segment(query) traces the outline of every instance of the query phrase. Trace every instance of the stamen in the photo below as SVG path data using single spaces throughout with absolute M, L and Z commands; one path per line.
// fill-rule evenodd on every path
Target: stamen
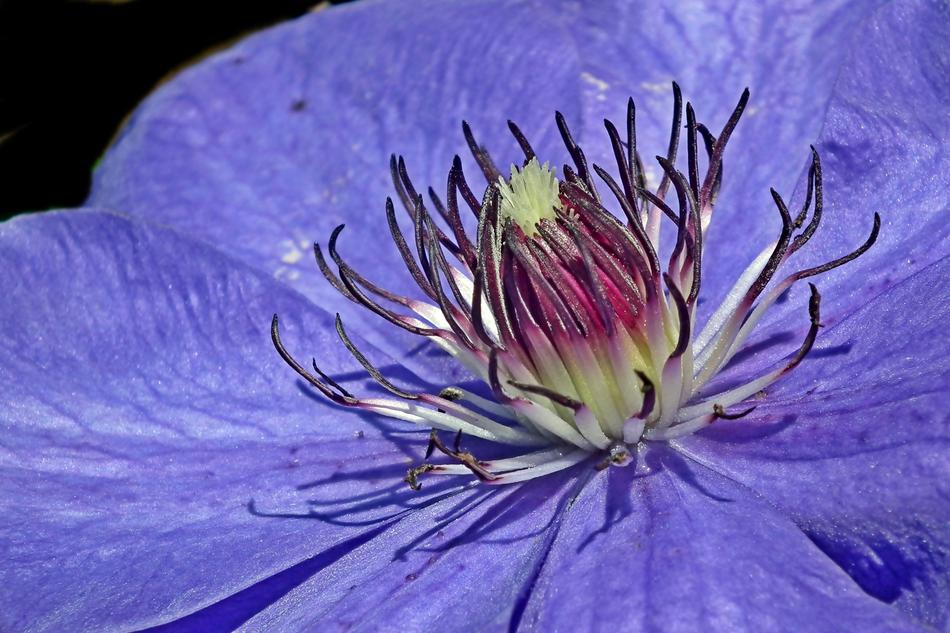
M 345 331 L 341 316 L 338 313 L 335 318 L 335 325 L 338 335 L 346 348 L 350 353 L 370 375 L 374 380 L 388 391 L 399 397 L 410 400 L 418 399 L 418 395 L 410 393 L 398 388 L 390 381 L 375 367 L 368 360 L 352 342 Z M 315 360 L 314 367 L 316 368 Z
M 705 208 L 711 199 L 711 191 L 722 159 L 726 144 L 735 128 L 750 98 L 750 92 L 747 87 L 743 92 L 733 112 L 713 145 L 706 177 L 702 185 L 699 196 L 699 204 Z
M 521 148 L 525 155 L 525 159 L 523 165 L 527 165 L 536 155 L 527 139 L 518 126 L 513 121 L 508 120 L 507 124 L 512 134 Z
M 430 189 L 430 195 L 436 207 L 451 227 L 461 250 L 463 260 L 470 271 L 474 271 L 477 263 L 477 257 L 474 246 L 469 239 L 463 226 L 459 210 L 457 193 L 458 195 L 457 170 L 453 167 L 449 173 L 446 189 L 446 203 L 444 212 L 434 190 Z
M 354 398 L 340 388 L 335 382 L 331 381 L 329 386 L 313 376 L 288 353 L 281 340 L 279 332 L 279 323 L 278 314 L 273 315 L 271 327 L 271 333 L 272 341 L 281 358 L 303 378 L 329 399 L 340 404 L 351 404 L 355 402 Z M 317 372 L 322 376 L 322 372 Z
M 590 175 L 586 158 L 583 152 L 574 140 L 564 117 L 560 112 L 555 112 L 555 120 L 559 131 L 566 147 L 573 161 L 577 171 L 577 176 L 586 187 L 589 194 L 599 202 L 600 200 L 593 182 Z
M 469 125 L 465 120 L 462 123 L 463 134 L 469 149 L 483 173 L 487 182 L 491 183 L 495 182 L 502 176 L 485 148 L 479 145 L 476 141 Z
M 679 85 L 674 81 L 672 85 L 674 99 L 673 104 L 673 115 L 669 142 L 666 156 L 666 160 L 670 165 L 675 164 L 680 137 L 680 130 L 682 119 L 682 95 Z M 664 199 L 670 182 L 668 174 L 665 172 L 657 189 L 656 196 L 660 201 Z M 658 236 L 654 239 L 654 243 L 658 243 Z
M 750 407 L 741 412 L 732 414 L 726 413 L 723 407 L 718 404 L 713 404 L 713 411 L 716 418 L 728 420 L 735 420 L 743 418 L 754 411 L 758 406 L 754 406 Z
M 454 183 L 465 201 L 476 218 L 480 217 L 481 205 L 469 186 L 465 178 L 460 157 L 456 155 L 453 160 L 452 168 L 450 174 L 454 172 L 455 176 Z

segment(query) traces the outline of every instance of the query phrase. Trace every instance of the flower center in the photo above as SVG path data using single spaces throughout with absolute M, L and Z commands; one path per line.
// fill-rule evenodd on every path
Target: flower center
M 315 243 L 316 261 L 327 280 L 346 298 L 364 306 L 393 325 L 432 340 L 486 383 L 492 398 L 449 386 L 437 394 L 407 392 L 388 380 L 351 341 L 338 314 L 337 331 L 344 345 L 378 383 L 397 398 L 361 398 L 350 394 L 312 362 L 315 375 L 290 356 L 281 341 L 276 314 L 272 323 L 272 338 L 279 353 L 290 366 L 333 402 L 432 428 L 424 463 L 408 471 L 406 481 L 415 489 L 424 474 L 473 475 L 492 485 L 535 478 L 591 459 L 597 468 L 628 465 L 643 442 L 666 441 L 696 432 L 719 419 L 737 419 L 752 412 L 754 405 L 729 413 L 796 367 L 811 349 L 820 326 L 820 295 L 813 284 L 808 305 L 808 330 L 798 350 L 755 379 L 727 389 L 710 389 L 710 380 L 738 353 L 765 311 L 796 282 L 843 265 L 864 253 L 875 242 L 881 222 L 876 214 L 869 238 L 854 251 L 818 266 L 798 270 L 773 283 L 776 274 L 819 228 L 823 209 L 821 162 L 813 147 L 804 204 L 794 217 L 777 191 L 771 193 L 783 225 L 779 236 L 756 256 L 697 335 L 695 329 L 704 242 L 721 183 L 723 151 L 749 99 L 747 89 L 718 136 L 697 121 L 691 104 L 686 104 L 686 172 L 675 168 L 683 110 L 679 87 L 674 83 L 673 125 L 666 157 L 656 157 L 663 175 L 655 191 L 647 188 L 636 141 L 635 105 L 629 100 L 624 138 L 613 123 L 604 121 L 617 166 L 617 179 L 598 165 L 590 166 L 559 112 L 555 119 L 574 166 L 564 166 L 560 181 L 546 162 L 542 165 L 517 125 L 508 124 L 525 157 L 506 180 L 463 122 L 465 139 L 488 185 L 479 200 L 464 175 L 459 157 L 454 158 L 444 201 L 431 188 L 429 205 L 416 191 L 402 158 L 391 158 L 392 183 L 413 227 L 413 248 L 400 228 L 392 200 L 386 200 L 386 217 L 393 241 L 423 298 L 402 297 L 377 285 L 349 266 L 335 248 L 342 226 L 331 234 L 327 247 L 336 272 Z M 460 448 L 463 435 L 511 447 L 515 455 L 485 461 Z M 467 208 L 479 223 L 474 237 L 465 230 L 461 215 Z M 669 227 L 668 261 L 660 264 L 662 226 Z M 614 198 L 612 213 L 595 184 L 594 173 Z M 452 447 L 444 442 L 438 431 L 456 433 Z M 436 450 L 447 460 L 429 461 Z
M 531 237 L 536 233 L 538 224 L 543 220 L 553 220 L 557 209 L 561 207 L 558 182 L 554 171 L 547 162 L 542 165 L 533 157 L 522 169 L 512 164 L 509 180 L 499 177 L 497 185 L 501 197 L 499 210 L 502 218 L 509 218 L 518 224 L 522 231 Z

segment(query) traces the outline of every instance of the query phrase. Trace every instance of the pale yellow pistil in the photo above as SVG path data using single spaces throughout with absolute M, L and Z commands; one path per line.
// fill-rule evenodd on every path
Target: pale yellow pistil
M 537 158 L 532 158 L 521 170 L 512 164 L 510 177 L 508 181 L 500 177 L 498 183 L 501 196 L 500 211 L 502 218 L 511 218 L 529 236 L 533 236 L 537 231 L 537 226 L 542 219 L 555 220 L 555 210 L 561 209 L 558 183 L 554 169 L 550 168 L 548 161 L 541 165 Z

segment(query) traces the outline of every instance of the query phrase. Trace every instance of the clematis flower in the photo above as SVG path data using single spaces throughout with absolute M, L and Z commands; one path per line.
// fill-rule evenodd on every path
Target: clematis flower
M 481 630 L 934 630 L 948 623 L 948 382 L 946 319 L 948 173 L 948 16 L 940 3 L 833 3 L 667 8 L 658 4 L 483 2 L 368 2 L 322 11 L 255 36 L 194 67 L 157 90 L 136 112 L 98 169 L 88 209 L 19 217 L 0 226 L 3 343 L 0 348 L 2 538 L 2 630 Z M 726 149 L 714 220 L 703 237 L 703 283 L 693 306 L 697 325 L 709 321 L 737 278 L 782 227 L 769 187 L 797 211 L 816 181 L 809 145 L 821 156 L 823 226 L 790 261 L 796 271 L 830 262 L 865 242 L 875 212 L 883 224 L 873 249 L 812 281 L 821 289 L 820 324 L 811 351 L 739 420 L 720 419 L 690 434 L 651 443 L 627 468 L 595 469 L 597 458 L 510 485 L 485 485 L 471 476 L 425 478 L 419 492 L 402 482 L 408 468 L 425 460 L 428 429 L 333 403 L 292 375 L 270 345 L 271 314 L 278 312 L 283 342 L 301 355 L 311 352 L 337 392 L 388 398 L 367 376 L 359 355 L 387 382 L 411 393 L 435 393 L 448 385 L 490 399 L 480 380 L 448 355 L 344 298 L 305 253 L 346 223 L 333 248 L 366 279 L 401 296 L 411 296 L 414 282 L 391 238 L 383 204 L 392 191 L 388 156 L 398 151 L 416 186 L 443 189 L 457 153 L 465 175 L 478 173 L 457 127 L 464 118 L 502 166 L 525 159 L 505 122 L 517 120 L 541 166 L 570 162 L 551 114 L 560 110 L 590 164 L 609 165 L 616 153 L 601 120 L 625 121 L 628 96 L 637 103 L 637 146 L 647 156 L 667 153 L 670 81 L 676 80 L 714 135 L 724 127 L 744 86 L 754 95 Z M 729 388 L 786 365 L 809 333 L 807 283 L 781 294 L 709 387 Z M 494 447 L 465 434 L 463 449 L 492 460 Z M 354 358 L 336 336 L 336 312 L 359 356 Z M 648 186 L 664 177 L 655 162 L 643 161 Z
M 697 121 L 691 104 L 686 104 L 688 176 L 676 168 L 683 98 L 674 82 L 674 115 L 667 157 L 656 157 L 664 176 L 651 193 L 636 142 L 636 107 L 628 100 L 625 142 L 613 122 L 605 120 L 623 186 L 599 165 L 590 166 L 560 113 L 555 120 L 574 164 L 560 181 L 547 163 L 540 164 L 532 147 L 515 122 L 508 124 L 525 157 L 505 178 L 465 124 L 463 129 L 473 157 L 489 184 L 478 202 L 456 157 L 449 175 L 445 203 L 430 189 L 431 202 L 450 230 L 440 229 L 408 175 L 402 158 L 391 157 L 392 179 L 414 228 L 415 255 L 399 227 L 393 201 L 387 198 L 386 215 L 393 241 L 425 300 L 400 296 L 374 284 L 346 263 L 335 247 L 342 225 L 330 237 L 329 250 L 338 270 L 333 273 L 318 244 L 314 252 L 322 274 L 343 296 L 408 332 L 429 338 L 491 387 L 493 401 L 451 386 L 437 395 L 408 393 L 390 382 L 351 341 L 338 314 L 335 326 L 344 346 L 379 385 L 401 399 L 355 398 L 312 362 L 313 373 L 300 364 L 281 342 L 278 315 L 273 316 L 271 335 L 277 351 L 293 370 L 334 403 L 433 427 L 426 459 L 437 449 L 458 464 L 424 463 L 409 470 L 405 481 L 418 491 L 418 476 L 429 473 L 474 475 L 488 484 L 516 483 L 571 467 L 600 452 L 604 456 L 597 469 L 628 466 L 645 442 L 670 440 L 697 432 L 720 419 L 740 419 L 756 408 L 730 414 L 725 409 L 754 397 L 800 364 L 814 344 L 820 324 L 820 293 L 810 283 L 809 330 L 800 348 L 786 364 L 734 386 L 704 394 L 706 385 L 736 354 L 767 310 L 797 281 L 833 270 L 862 256 L 877 239 L 881 220 L 876 213 L 870 237 L 853 252 L 793 273 L 763 294 L 777 272 L 818 231 L 824 207 L 820 158 L 813 152 L 804 206 L 794 219 L 779 193 L 771 192 L 783 224 L 779 237 L 756 257 L 694 340 L 695 316 L 702 278 L 702 251 L 721 181 L 723 152 L 749 100 L 746 89 L 718 137 Z M 462 433 L 501 444 L 533 448 L 513 457 L 484 461 L 461 449 Z M 621 222 L 607 210 L 592 176 L 595 171 L 614 195 L 627 222 Z M 667 217 L 677 229 L 665 273 L 660 262 L 662 224 Z M 467 235 L 459 206 L 467 205 L 478 220 L 474 240 Z M 456 431 L 456 446 L 449 450 L 436 429 Z M 699 134 L 706 144 L 707 170 L 700 178 Z M 406 315 L 385 307 L 372 295 L 415 313 Z M 678 213 L 664 199 L 669 189 L 676 190 Z

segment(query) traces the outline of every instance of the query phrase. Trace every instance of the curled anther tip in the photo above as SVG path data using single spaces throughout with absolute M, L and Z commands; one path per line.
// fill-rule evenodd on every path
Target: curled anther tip
M 775 203 L 778 207 L 783 216 L 788 213 L 787 208 L 785 202 L 783 198 L 774 188 L 770 188 L 770 193 Z
M 451 401 L 455 401 L 460 400 L 463 396 L 463 391 L 455 387 L 446 387 L 439 392 L 439 397 Z
M 756 405 L 740 412 L 731 414 L 726 412 L 724 408 L 718 404 L 714 404 L 713 409 L 714 418 L 716 419 L 735 420 L 743 418 L 753 412 L 757 407 Z
M 821 296 L 817 288 L 814 284 L 809 282 L 810 293 L 809 304 L 809 313 L 812 325 L 818 327 L 824 327 L 820 322 L 820 308 Z
M 411 490 L 418 491 L 422 489 L 422 485 L 419 481 L 420 476 L 436 469 L 435 465 L 427 463 L 423 463 L 418 466 L 409 468 L 403 481 L 408 484 Z
M 435 428 L 430 431 L 429 441 L 428 441 L 424 459 L 427 460 L 431 457 L 437 445 L 438 441 L 437 432 Z

